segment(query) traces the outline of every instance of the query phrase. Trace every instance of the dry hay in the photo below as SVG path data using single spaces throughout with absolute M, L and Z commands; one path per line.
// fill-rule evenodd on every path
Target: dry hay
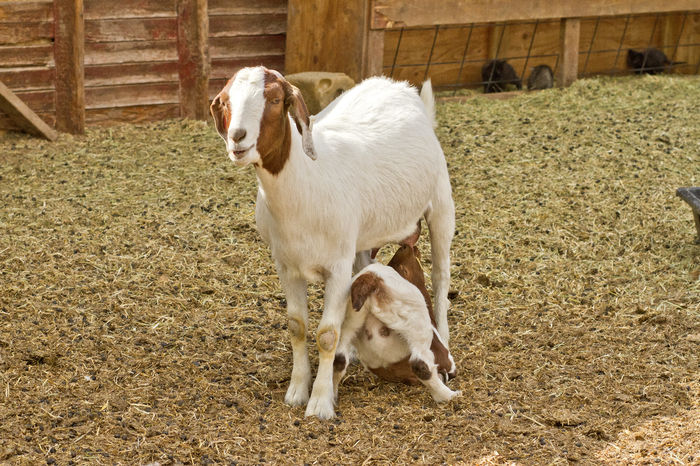
M 479 99 L 439 105 L 439 131 L 449 162 L 459 219 L 454 245 L 451 346 L 460 371 L 452 386 L 464 392 L 459 401 L 437 407 L 424 389 L 379 382 L 355 365 L 341 387 L 337 419 L 327 422 L 303 418 L 303 409 L 283 405 L 291 364 L 283 297 L 268 252 L 254 227 L 255 178 L 251 170 L 237 170 L 225 157 L 222 142 L 210 126 L 189 121 L 90 130 L 85 138 L 62 137 L 54 144 L 18 135 L 5 136 L 0 147 L 0 463 L 123 463 L 392 462 L 564 463 L 569 461 L 694 463 L 700 460 L 698 371 L 700 339 L 700 247 L 695 243 L 690 208 L 673 195 L 677 186 L 700 184 L 700 78 L 646 77 L 582 80 L 565 90 L 549 90 L 500 101 Z M 310 304 L 317 323 L 321 295 L 318 287 L 311 287 Z

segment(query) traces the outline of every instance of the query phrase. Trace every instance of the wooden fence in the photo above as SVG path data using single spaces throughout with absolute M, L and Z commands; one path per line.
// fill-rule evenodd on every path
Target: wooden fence
M 696 73 L 700 58 L 700 0 L 577 0 L 521 0 L 347 0 L 341 3 L 330 0 L 289 0 L 288 9 L 290 13 L 286 47 L 286 72 L 295 72 L 304 70 L 341 71 L 358 80 L 372 75 L 385 74 L 417 84 L 429 76 L 437 87 L 463 87 L 481 81 L 480 68 L 488 59 L 505 58 L 519 71 L 538 64 L 548 64 L 557 70 L 560 84 L 565 85 L 582 75 L 624 72 L 627 48 L 661 47 L 674 61 L 685 61 L 673 72 Z M 312 28 L 310 24 L 333 24 L 334 28 Z
M 429 76 L 438 87 L 466 87 L 480 80 L 480 68 L 487 59 L 506 58 L 522 74 L 529 67 L 545 62 L 558 70 L 559 82 L 565 84 L 580 75 L 623 71 L 626 48 L 661 47 L 673 60 L 686 62 L 673 72 L 697 73 L 700 62 L 700 0 L 554 0 L 544 1 L 475 0 L 0 0 L 0 80 L 45 121 L 63 131 L 81 132 L 85 125 L 137 122 L 180 117 L 208 118 L 207 103 L 239 67 L 262 64 L 288 73 L 311 70 L 342 71 L 357 80 L 378 73 L 417 83 Z M 17 128 L 8 117 L 0 112 L 0 130 Z
M 40 0 L 36 1 L 0 1 L 0 79 L 46 122 L 64 131 L 81 132 L 85 124 L 109 124 L 115 122 L 138 122 L 185 116 L 207 118 L 207 99 L 213 97 L 235 70 L 243 66 L 262 64 L 279 69 L 284 69 L 284 47 L 287 16 L 285 0 Z M 17 127 L 5 116 L 0 114 L 0 128 L 13 129 Z

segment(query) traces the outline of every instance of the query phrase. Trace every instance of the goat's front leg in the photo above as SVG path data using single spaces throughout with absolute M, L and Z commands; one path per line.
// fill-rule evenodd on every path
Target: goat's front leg
M 311 371 L 306 341 L 306 335 L 308 323 L 307 292 L 307 283 L 303 278 L 290 274 L 286 267 L 278 264 L 277 268 L 281 284 L 287 300 L 288 326 L 293 354 L 293 364 L 290 382 L 285 398 L 285 402 L 290 405 L 295 406 L 306 404 L 309 398 L 309 388 L 311 381 Z
M 341 328 L 345 315 L 351 282 L 352 260 L 344 264 L 335 266 L 326 281 L 324 300 L 324 311 L 317 332 L 317 345 L 319 349 L 319 367 L 305 414 L 307 416 L 316 416 L 322 419 L 328 419 L 335 416 L 334 408 L 333 365 Z

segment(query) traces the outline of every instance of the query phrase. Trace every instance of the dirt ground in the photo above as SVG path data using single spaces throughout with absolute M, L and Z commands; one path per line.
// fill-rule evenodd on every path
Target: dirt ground
M 381 382 L 355 364 L 341 386 L 336 419 L 326 422 L 303 418 L 303 408 L 290 408 L 282 402 L 291 370 L 291 352 L 286 329 L 285 302 L 267 249 L 254 228 L 255 177 L 252 169 L 238 170 L 226 159 L 223 142 L 209 125 L 178 121 L 90 130 L 85 137 L 62 136 L 56 144 L 12 133 L 0 137 L 0 464 L 18 464 L 402 463 L 555 464 L 700 464 L 700 251 L 689 207 L 674 195 L 676 187 L 700 184 L 700 78 L 658 77 L 580 80 L 566 90 L 547 90 L 502 101 L 482 99 L 440 104 L 438 133 L 448 159 L 457 211 L 457 232 L 454 240 L 450 321 L 452 351 L 460 373 L 450 385 L 464 394 L 455 402 L 436 406 L 425 389 Z M 317 323 L 321 304 L 319 286 L 310 287 L 311 320 Z

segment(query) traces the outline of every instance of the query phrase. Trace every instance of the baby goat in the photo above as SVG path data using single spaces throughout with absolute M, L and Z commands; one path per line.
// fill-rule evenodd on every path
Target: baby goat
M 417 248 L 411 244 L 403 244 L 396 252 L 387 266 L 377 263 L 369 265 L 354 277 L 351 289 L 351 297 L 334 362 L 334 382 L 335 394 L 348 365 L 349 345 L 354 346 L 358 358 L 363 365 L 382 379 L 410 384 L 422 383 L 429 388 L 435 401 L 444 402 L 460 394 L 449 389 L 444 382 L 455 377 L 456 371 L 453 359 L 437 332 L 430 297 L 426 288 Z
M 239 69 L 210 105 L 217 130 L 226 143 L 229 158 L 238 166 L 254 165 L 258 181 L 256 223 L 263 240 L 269 245 L 287 301 L 288 323 L 293 353 L 293 368 L 285 401 L 293 406 L 307 403 L 306 414 L 326 419 L 334 416 L 333 363 L 350 289 L 354 262 L 358 266 L 368 262 L 370 249 L 407 238 L 421 217 L 426 219 L 431 233 L 432 281 L 434 285 L 437 327 L 442 338 L 447 342 L 447 294 L 450 280 L 449 251 L 454 229 L 454 208 L 445 158 L 434 131 L 434 102 L 429 82 L 419 95 L 409 84 L 380 77 L 368 79 L 343 94 L 315 117 L 312 123 L 300 92 L 278 72 L 261 67 Z M 324 309 L 316 335 L 319 352 L 319 368 L 309 399 L 311 372 L 306 344 L 307 324 L 307 281 L 325 281 Z

